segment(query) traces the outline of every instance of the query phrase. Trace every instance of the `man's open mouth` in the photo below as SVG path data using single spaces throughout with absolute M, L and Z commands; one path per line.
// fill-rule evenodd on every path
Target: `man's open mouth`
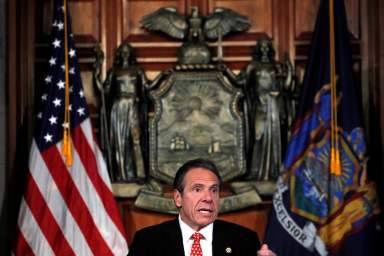
M 205 213 L 211 213 L 214 211 L 212 209 L 206 208 L 202 208 L 198 209 L 198 212 Z

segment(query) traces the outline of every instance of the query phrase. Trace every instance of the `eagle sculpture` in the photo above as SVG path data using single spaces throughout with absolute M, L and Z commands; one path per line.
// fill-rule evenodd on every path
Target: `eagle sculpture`
M 163 32 L 174 38 L 180 39 L 185 41 L 179 52 L 179 61 L 183 64 L 198 64 L 210 62 L 210 52 L 206 40 L 218 40 L 218 55 L 221 55 L 221 38 L 234 30 L 238 32 L 247 30 L 250 26 L 250 22 L 248 18 L 230 9 L 221 7 L 216 7 L 211 15 L 203 17 L 199 15 L 199 11 L 197 7 L 192 7 L 192 11 L 191 15 L 187 17 L 182 15 L 173 7 L 164 7 L 142 18 L 141 25 L 148 30 Z M 222 55 L 217 57 L 221 59 Z

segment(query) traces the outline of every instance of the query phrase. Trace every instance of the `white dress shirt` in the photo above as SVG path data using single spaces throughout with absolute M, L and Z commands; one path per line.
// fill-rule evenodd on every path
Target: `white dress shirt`
M 203 237 L 200 241 L 201 248 L 202 250 L 203 256 L 212 256 L 212 250 L 213 228 L 213 223 L 209 224 L 209 225 L 198 231 Z M 178 219 L 182 234 L 183 245 L 184 249 L 184 255 L 186 256 L 190 256 L 193 240 L 192 236 L 196 231 L 194 230 L 183 221 L 179 215 Z

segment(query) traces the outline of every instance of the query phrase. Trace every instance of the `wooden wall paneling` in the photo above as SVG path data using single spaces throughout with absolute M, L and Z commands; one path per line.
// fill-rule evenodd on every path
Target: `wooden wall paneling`
M 72 18 L 72 29 L 77 44 L 82 43 L 89 43 L 93 45 L 95 42 L 99 42 L 101 38 L 100 29 L 100 0 L 73 0 L 69 2 L 70 13 Z
M 92 65 L 94 61 L 93 50 L 96 43 L 101 42 L 102 38 L 101 31 L 101 22 L 102 20 L 100 6 L 101 8 L 101 0 L 73 0 L 69 2 L 70 13 L 72 18 L 72 29 L 76 45 L 78 60 L 80 65 L 82 81 L 85 95 L 88 104 L 90 108 L 91 118 L 98 118 L 93 116 L 98 107 L 98 98 L 92 82 Z
M 229 8 L 234 10 L 249 18 L 251 22 L 251 26 L 249 30 L 244 33 L 233 33 L 223 38 L 223 48 L 224 60 L 229 67 L 236 70 L 244 68 L 251 60 L 251 54 L 258 38 L 263 37 L 275 38 L 275 22 L 274 4 L 276 0 L 209 0 L 209 13 L 213 12 L 214 8 L 221 7 Z M 216 47 L 216 42 L 212 42 L 211 46 Z M 216 48 L 212 50 L 216 53 Z
M 291 36 L 292 30 L 293 5 L 291 0 L 274 0 L 273 10 L 274 16 L 274 27 L 273 25 L 274 33 L 274 43 L 276 50 L 276 58 L 283 62 L 285 54 L 291 57 L 291 60 L 293 60 L 292 49 L 293 49 L 293 37 Z
M 316 17 L 320 2 L 320 0 L 304 0 L 306 1 L 298 0 L 294 0 L 294 6 L 295 14 L 294 12 L 295 26 L 294 34 L 295 36 L 295 41 L 304 40 L 310 40 L 311 34 L 314 28 L 315 24 Z
M 361 0 L 345 0 L 345 5 L 347 17 L 347 22 L 349 30 L 354 39 L 360 39 L 361 35 L 360 29 L 361 21 L 361 11 L 360 13 L 361 7 Z
M 210 3 L 209 5 L 210 0 L 185 0 L 185 5 L 186 3 L 185 9 L 185 13 L 190 13 L 191 11 L 191 7 L 196 6 L 199 8 L 199 12 L 203 15 L 208 15 L 210 12 L 210 7 L 209 9 Z
M 101 34 L 102 38 L 101 43 L 101 47 L 105 54 L 105 58 L 104 75 L 107 68 L 111 67 L 113 63 L 113 58 L 114 52 L 118 45 L 120 44 L 121 32 L 121 16 L 122 11 L 121 6 L 121 0 L 101 0 L 101 30 L 102 28 Z

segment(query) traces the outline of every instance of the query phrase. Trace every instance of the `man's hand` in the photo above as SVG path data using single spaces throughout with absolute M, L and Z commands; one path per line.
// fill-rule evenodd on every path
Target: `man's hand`
M 261 247 L 261 249 L 257 252 L 257 256 L 278 256 L 275 253 L 270 250 L 269 249 L 267 244 L 263 244 Z

